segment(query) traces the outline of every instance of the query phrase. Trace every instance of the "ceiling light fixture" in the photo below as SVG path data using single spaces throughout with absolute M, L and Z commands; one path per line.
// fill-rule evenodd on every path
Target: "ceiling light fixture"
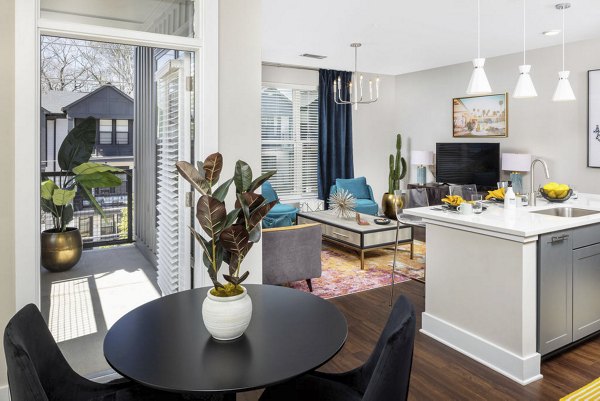
M 342 99 L 342 86 L 341 77 L 338 76 L 337 80 L 334 80 L 333 87 L 333 93 L 335 104 L 347 105 L 348 104 L 353 105 L 355 110 L 358 110 L 358 104 L 367 104 L 376 102 L 379 97 L 379 88 L 380 82 L 379 77 L 377 77 L 375 82 L 376 90 L 376 97 L 373 99 L 373 84 L 372 80 L 369 80 L 369 88 L 370 100 L 363 100 L 363 75 L 358 76 L 357 61 L 358 57 L 357 54 L 358 48 L 363 45 L 360 43 L 352 43 L 350 46 L 355 50 L 355 67 L 352 79 L 348 84 L 349 100 Z M 358 80 L 358 86 L 354 84 L 356 80 Z M 354 101 L 352 99 L 354 93 Z
M 557 35 L 562 31 L 558 29 L 555 29 L 551 30 L 542 32 L 543 35 L 548 36 L 553 36 Z
M 572 89 L 568 78 L 570 73 L 570 71 L 565 70 L 565 10 L 571 7 L 571 3 L 558 3 L 555 7 L 562 12 L 562 69 L 559 73 L 559 81 L 553 96 L 553 101 L 570 101 L 577 100 Z
M 490 85 L 484 70 L 485 58 L 480 58 L 480 0 L 477 0 L 477 58 L 473 59 L 472 63 L 474 68 L 467 88 L 466 93 L 470 95 L 474 95 L 487 94 L 492 92 Z
M 302 57 L 317 59 L 323 59 L 327 57 L 328 56 L 314 54 L 306 53 L 299 55 Z
M 519 66 L 520 75 L 518 79 L 517 84 L 513 93 L 513 98 L 532 98 L 538 96 L 536 91 L 530 75 L 531 65 L 526 64 L 526 0 L 523 0 L 523 64 Z

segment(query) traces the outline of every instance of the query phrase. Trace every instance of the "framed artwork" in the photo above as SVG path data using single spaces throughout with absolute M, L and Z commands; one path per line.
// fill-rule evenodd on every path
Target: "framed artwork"
M 600 70 L 590 70 L 588 73 L 588 167 L 600 168 Z
M 508 137 L 508 99 L 507 92 L 503 94 L 498 94 L 457 98 L 453 98 L 453 137 L 460 138 L 504 137 Z

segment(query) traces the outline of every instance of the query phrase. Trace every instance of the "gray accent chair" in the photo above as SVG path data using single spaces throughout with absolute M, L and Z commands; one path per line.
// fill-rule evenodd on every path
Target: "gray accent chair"
M 311 279 L 320 277 L 322 272 L 321 261 L 321 254 L 322 236 L 320 224 L 303 224 L 294 226 L 263 229 L 262 234 L 263 272 L 263 284 L 278 285 L 295 281 L 306 280 L 310 291 L 312 292 L 312 284 Z

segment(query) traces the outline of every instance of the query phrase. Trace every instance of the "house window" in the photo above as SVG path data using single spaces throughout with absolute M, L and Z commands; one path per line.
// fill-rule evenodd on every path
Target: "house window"
M 129 121 L 127 120 L 116 120 L 116 144 L 119 145 L 127 145 L 129 142 Z
M 116 233 L 115 228 L 116 228 L 115 221 L 115 215 L 107 215 L 106 218 L 101 219 L 101 236 L 108 236 L 113 235 Z
M 91 223 L 92 219 L 91 217 L 79 217 L 78 224 L 79 229 L 82 237 L 85 238 L 91 237 L 93 236 L 92 225 Z
M 108 120 L 102 119 L 99 122 L 99 144 L 104 145 L 112 144 L 112 120 Z
M 283 85 L 268 85 L 264 84 L 262 89 L 261 102 L 262 106 L 261 119 L 262 142 L 261 151 L 262 172 L 269 170 L 277 170 L 277 174 L 269 180 L 281 199 L 317 198 L 318 194 L 317 181 L 318 146 L 318 93 L 316 87 L 299 87 Z

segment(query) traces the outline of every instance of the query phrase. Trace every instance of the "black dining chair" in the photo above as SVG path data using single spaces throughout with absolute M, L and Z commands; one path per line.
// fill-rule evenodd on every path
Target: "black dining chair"
M 416 321 L 414 307 L 405 296 L 401 296 L 395 303 L 390 316 L 373 352 L 364 365 L 345 373 L 333 374 L 317 372 L 310 373 L 282 384 L 267 388 L 259 400 L 261 401 L 393 401 L 407 400 L 411 370 Z
M 35 305 L 29 304 L 22 309 L 9 321 L 4 333 L 4 347 L 6 358 L 11 401 L 164 401 L 199 400 L 215 401 L 222 400 L 221 396 L 186 396 L 150 389 L 134 383 L 126 379 L 121 379 L 103 384 L 88 380 L 79 375 L 70 367 L 53 338 L 41 314 Z

